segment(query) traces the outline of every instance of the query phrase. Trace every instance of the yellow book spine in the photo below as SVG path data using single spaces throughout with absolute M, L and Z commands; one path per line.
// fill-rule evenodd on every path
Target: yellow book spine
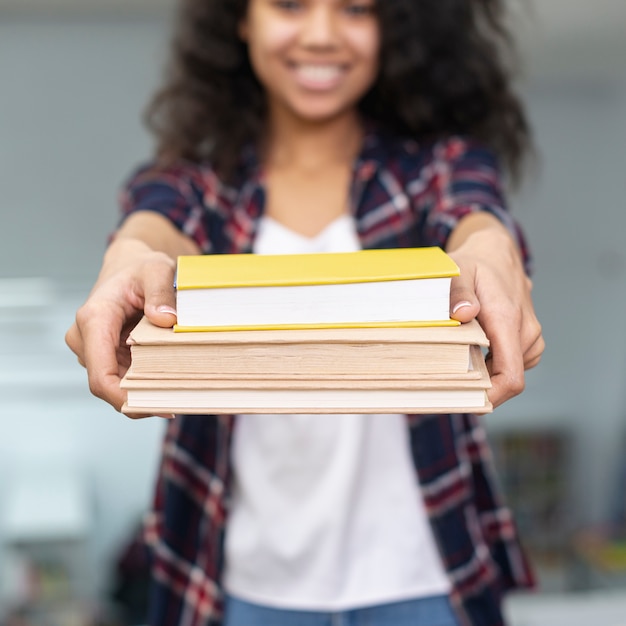
M 265 330 L 302 330 L 364 328 L 410 328 L 433 327 L 447 327 L 458 326 L 461 324 L 457 320 L 450 319 L 446 320 L 424 321 L 384 322 L 356 323 L 295 324 L 256 325 L 244 326 L 182 326 L 177 324 L 173 326 L 174 332 L 213 332 L 236 331 Z

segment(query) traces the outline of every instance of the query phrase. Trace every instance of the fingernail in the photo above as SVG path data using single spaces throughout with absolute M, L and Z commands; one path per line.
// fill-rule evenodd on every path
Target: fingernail
M 158 313 L 160 313 L 176 315 L 176 311 L 173 307 L 166 305 L 161 305 L 156 308 Z
M 473 306 L 472 305 L 472 303 L 468 301 L 461 301 L 455 305 L 452 311 L 453 314 L 459 311 L 460 309 Z

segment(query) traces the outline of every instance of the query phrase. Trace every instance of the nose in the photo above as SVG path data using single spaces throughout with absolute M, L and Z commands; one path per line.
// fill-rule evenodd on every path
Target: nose
M 333 8 L 325 4 L 321 5 L 319 4 L 308 11 L 302 26 L 301 35 L 301 43 L 306 46 L 311 47 L 332 47 L 337 44 L 338 36 L 338 18 Z

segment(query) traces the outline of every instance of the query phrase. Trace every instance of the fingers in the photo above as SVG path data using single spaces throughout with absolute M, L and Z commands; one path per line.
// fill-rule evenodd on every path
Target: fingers
M 533 368 L 537 366 L 541 360 L 541 356 L 539 356 L 529 361 L 525 362 L 525 369 L 528 370 Z
M 144 304 L 144 311 L 147 317 L 153 324 L 163 327 L 172 327 L 176 322 L 175 295 L 174 285 L 175 261 L 164 255 L 143 266 Z
M 543 337 L 541 327 L 535 318 L 532 330 L 527 334 L 530 338 L 522 345 L 527 346 L 524 352 L 524 366 L 527 370 L 536 366 L 540 361 L 545 348 L 545 341 Z
M 490 340 L 490 355 L 487 364 L 491 379 L 492 387 L 488 392 L 489 400 L 495 407 L 522 392 L 524 388 L 525 352 L 522 348 L 520 337 L 521 315 L 511 306 L 510 310 L 495 312 L 492 308 L 490 313 L 480 316 L 481 308 L 475 291 L 476 279 L 475 272 L 466 266 L 463 273 L 453 279 L 451 287 L 451 317 L 464 324 L 477 316 Z M 533 361 L 536 357 L 536 352 L 530 351 L 528 355 Z
M 67 346 L 76 354 L 78 361 L 81 366 L 85 367 L 85 363 L 82 357 L 82 343 L 80 333 L 77 326 L 75 321 L 68 330 L 65 335 L 65 341 Z
M 91 306 L 87 305 L 80 309 L 77 315 L 77 325 L 81 338 L 79 359 L 83 361 L 87 370 L 89 387 L 92 394 L 106 401 L 119 411 L 126 399 L 126 392 L 120 388 L 121 376 L 120 365 L 118 359 L 118 350 L 122 341 L 122 329 L 127 317 L 121 312 L 104 316 L 101 311 L 100 316 L 96 315 Z
M 488 392 L 488 396 L 494 408 L 522 392 L 525 386 L 523 353 L 520 342 L 519 317 L 510 316 L 493 315 L 482 321 L 483 326 L 490 339 L 490 357 L 487 361 L 487 365 L 491 378 L 492 387 Z
M 130 364 L 130 350 L 126 343 L 128 333 L 145 313 L 154 324 L 170 328 L 176 320 L 173 280 L 175 265 L 174 260 L 162 253 L 151 253 L 148 258 L 144 257 L 134 264 L 120 264 L 122 269 L 108 276 L 95 287 L 87 301 L 77 312 L 75 322 L 66 333 L 66 343 L 77 356 L 79 363 L 86 368 L 91 393 L 111 404 L 116 410 L 121 411 L 127 395 L 119 386 Z
M 490 353 L 487 366 L 491 376 L 492 387 L 488 394 L 490 400 L 495 407 L 520 394 L 525 389 L 525 371 L 537 365 L 540 361 L 545 345 L 540 326 L 532 311 L 524 314 L 512 310 L 507 313 L 502 313 L 482 321 L 490 340 Z
M 459 276 L 453 278 L 450 293 L 450 314 L 451 318 L 463 323 L 469 322 L 479 314 L 480 310 L 480 306 L 474 288 L 474 276 L 468 271 Z
M 521 360 L 515 361 L 511 354 L 505 355 L 498 351 L 495 351 L 487 362 L 487 367 L 490 374 L 492 387 L 488 391 L 488 397 L 494 408 L 502 404 L 506 401 L 522 393 L 525 387 L 525 380 L 523 364 Z

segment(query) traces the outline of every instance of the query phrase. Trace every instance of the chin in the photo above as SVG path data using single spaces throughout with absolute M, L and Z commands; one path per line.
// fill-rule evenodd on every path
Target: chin
M 356 110 L 356 104 L 348 104 L 344 106 L 334 105 L 332 106 L 324 105 L 312 106 L 309 102 L 309 106 L 293 107 L 292 112 L 298 119 L 312 123 L 318 123 L 329 122 L 341 117 L 346 114 Z

